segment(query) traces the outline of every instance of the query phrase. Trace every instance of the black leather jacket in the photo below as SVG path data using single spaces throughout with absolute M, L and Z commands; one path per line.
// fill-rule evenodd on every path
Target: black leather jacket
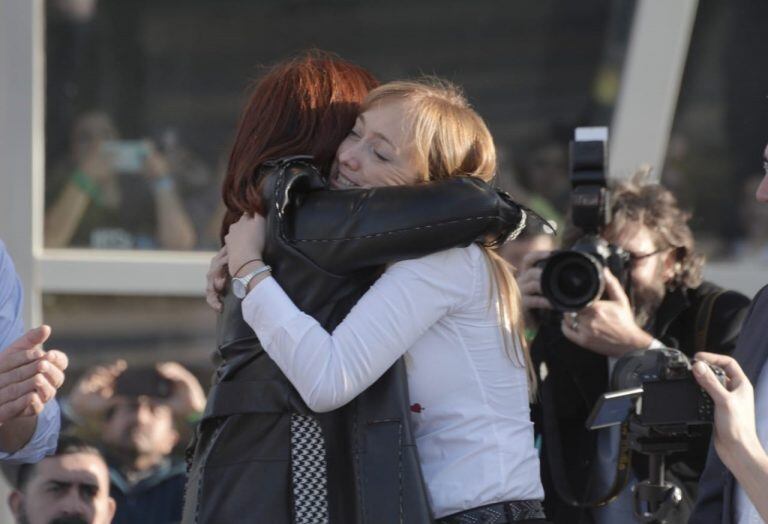
M 322 428 L 326 448 L 328 503 L 331 523 L 424 523 L 432 520 L 409 418 L 409 399 L 403 359 L 398 360 L 377 382 L 350 403 L 329 413 L 311 413 L 296 391 L 265 352 L 241 316 L 240 302 L 228 293 L 218 327 L 218 351 L 222 359 L 195 442 L 191 446 L 190 474 L 186 497 L 184 522 L 236 522 L 245 520 L 280 524 L 293 522 L 290 463 L 290 419 L 293 414 L 314 415 Z M 421 186 L 327 191 L 317 171 L 306 160 L 296 159 L 266 165 L 267 237 L 264 258 L 272 267 L 273 275 L 300 309 L 314 316 L 326 330 L 333 330 L 381 273 L 385 263 L 422 255 L 479 240 L 489 243 L 501 241 L 524 219 L 520 206 L 479 180 L 467 177 Z

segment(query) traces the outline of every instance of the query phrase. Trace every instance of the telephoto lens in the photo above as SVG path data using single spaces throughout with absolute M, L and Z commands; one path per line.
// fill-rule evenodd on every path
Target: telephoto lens
M 541 279 L 542 293 L 557 310 L 564 311 L 577 311 L 589 305 L 603 294 L 604 286 L 604 280 L 602 274 L 602 264 L 596 257 L 588 253 L 572 251 L 561 251 L 551 256 L 547 261 L 543 269 Z
M 556 310 L 567 312 L 580 310 L 602 297 L 605 287 L 603 268 L 608 268 L 618 278 L 625 290 L 629 289 L 628 263 L 629 259 L 628 253 L 616 246 L 612 245 L 597 235 L 585 235 L 568 250 L 554 252 L 551 256 L 544 260 L 542 265 L 541 286 L 542 293 Z

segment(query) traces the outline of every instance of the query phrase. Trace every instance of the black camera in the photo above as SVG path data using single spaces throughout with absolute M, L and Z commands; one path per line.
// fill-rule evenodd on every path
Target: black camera
M 570 249 L 556 252 L 542 262 L 541 290 L 554 308 L 560 311 L 577 311 L 603 296 L 605 284 L 602 273 L 604 267 L 609 268 L 629 293 L 629 254 L 619 247 L 610 244 L 599 236 L 601 229 L 610 222 L 610 193 L 607 187 L 607 128 L 576 128 L 575 140 L 570 143 L 569 166 L 572 188 L 570 199 L 573 224 L 585 233 Z
M 670 454 L 689 451 L 696 438 L 710 438 L 707 429 L 713 420 L 714 408 L 712 399 L 698 384 L 693 377 L 691 363 L 683 353 L 675 349 L 663 348 L 637 351 L 627 354 L 617 361 L 612 374 L 611 383 L 616 390 L 605 394 L 597 402 L 587 421 L 587 428 L 594 429 L 626 423 L 626 431 L 622 431 L 620 448 L 648 455 L 649 477 L 633 486 L 633 512 L 641 522 L 665 522 L 668 515 L 682 501 L 682 492 L 679 486 L 665 477 L 665 457 Z M 725 373 L 720 367 L 709 365 L 720 381 L 725 385 Z M 630 456 L 619 457 L 618 465 L 631 463 Z
M 592 429 L 618 424 L 630 417 L 634 423 L 646 429 L 641 432 L 648 436 L 667 436 L 696 437 L 699 433 L 695 426 L 712 423 L 714 410 L 712 398 L 694 380 L 690 360 L 681 351 L 671 348 L 640 350 L 629 353 L 617 361 L 612 374 L 611 384 L 614 391 L 605 394 L 597 402 L 586 425 Z M 717 378 L 724 384 L 726 375 L 720 367 L 710 365 Z

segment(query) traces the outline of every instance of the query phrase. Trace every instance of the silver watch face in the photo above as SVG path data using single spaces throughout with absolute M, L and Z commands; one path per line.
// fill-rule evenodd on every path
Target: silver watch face
M 232 279 L 232 289 L 233 293 L 237 298 L 242 299 L 246 296 L 247 292 L 246 285 L 240 277 L 237 277 Z

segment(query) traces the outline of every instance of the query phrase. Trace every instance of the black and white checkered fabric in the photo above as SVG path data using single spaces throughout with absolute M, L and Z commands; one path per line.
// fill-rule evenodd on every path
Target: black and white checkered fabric
M 312 416 L 293 415 L 291 421 L 291 450 L 295 524 L 325 524 L 329 523 L 327 499 L 327 478 L 324 442 L 320 426 Z

